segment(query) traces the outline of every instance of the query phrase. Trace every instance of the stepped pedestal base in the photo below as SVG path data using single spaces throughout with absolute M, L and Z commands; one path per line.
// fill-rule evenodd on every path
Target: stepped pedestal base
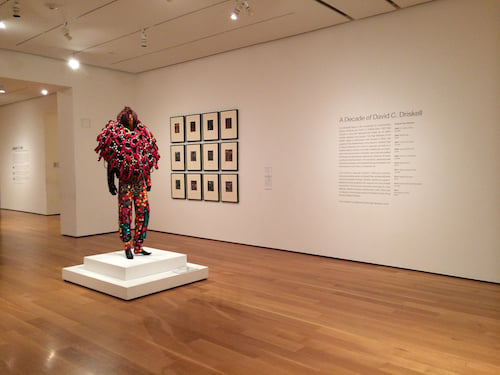
M 136 255 L 130 260 L 126 258 L 123 250 L 114 252 L 84 257 L 84 264 L 63 268 L 62 273 L 63 280 L 67 281 L 117 297 L 125 300 L 129 300 L 208 278 L 208 267 L 186 262 L 186 255 L 157 249 L 144 247 L 146 251 L 153 253 L 148 256 Z

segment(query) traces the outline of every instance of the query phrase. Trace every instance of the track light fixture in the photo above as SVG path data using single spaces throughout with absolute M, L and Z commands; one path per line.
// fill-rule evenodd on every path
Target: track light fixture
M 248 15 L 252 15 L 253 13 L 248 1 L 246 0 L 236 0 L 236 4 L 234 9 L 230 16 L 231 20 L 237 20 L 241 11 L 244 10 L 246 11 Z
M 72 37 L 69 30 L 68 24 L 67 20 L 64 24 L 62 29 L 64 37 L 69 41 L 72 40 Z
M 76 70 L 80 67 L 80 63 L 76 58 L 72 57 L 68 60 L 68 64 L 71 69 Z
M 233 20 L 237 20 L 241 9 L 239 4 L 237 4 L 234 9 L 230 16 L 231 19 Z
M 16 18 L 20 18 L 21 17 L 20 10 L 20 4 L 19 0 L 14 0 L 12 7 L 12 16 Z
M 243 1 L 243 7 L 247 13 L 247 14 L 251 16 L 252 14 L 253 16 L 253 10 L 250 6 L 248 2 L 249 1 Z
M 141 32 L 141 47 L 147 47 L 148 45 L 148 41 L 146 31 L 146 29 L 142 29 Z

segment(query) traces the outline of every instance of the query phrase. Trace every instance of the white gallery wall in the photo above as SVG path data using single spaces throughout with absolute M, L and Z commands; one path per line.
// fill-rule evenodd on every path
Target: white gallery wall
M 42 83 L 50 83 L 68 87 L 57 93 L 57 116 L 59 136 L 59 162 L 61 233 L 72 236 L 80 236 L 116 231 L 116 197 L 110 196 L 107 189 L 106 174 L 103 162 L 97 163 L 97 155 L 94 151 L 97 135 L 108 120 L 115 118 L 117 113 L 126 105 L 134 106 L 136 94 L 134 90 L 137 76 L 88 66 L 84 66 L 78 71 L 73 71 L 62 61 L 18 53 L 0 49 L 0 76 Z M 42 146 L 46 140 L 42 138 L 36 138 Z M 0 165 L 4 165 L 5 161 L 0 159 Z M 2 196 L 2 208 L 5 201 Z M 23 209 L 18 206 L 11 209 Z
M 500 182 L 499 95 L 500 75 L 498 38 L 499 26 L 499 3 L 495 1 L 442 0 L 377 17 L 142 74 L 139 81 L 138 113 L 157 136 L 161 150 L 160 170 L 153 174 L 151 229 L 155 230 L 427 271 L 484 280 L 500 282 Z M 170 199 L 169 117 L 227 109 L 239 109 L 239 204 L 176 200 Z M 264 177 L 270 170 L 272 183 Z
M 58 151 L 59 147 L 57 123 L 57 104 L 55 94 L 50 96 L 0 107 L 0 160 L 1 164 L 0 189 L 0 200 L 2 208 L 24 211 L 47 215 L 59 213 Z

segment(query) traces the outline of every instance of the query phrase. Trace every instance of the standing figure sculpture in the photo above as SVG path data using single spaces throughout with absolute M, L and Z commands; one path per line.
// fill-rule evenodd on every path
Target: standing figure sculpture
M 160 158 L 156 141 L 152 133 L 139 121 L 136 113 L 129 107 L 125 107 L 117 116 L 117 121 L 110 120 L 97 137 L 98 146 L 95 150 L 99 155 L 99 160 L 104 159 L 107 163 L 107 175 L 109 192 L 113 195 L 118 194 L 119 222 L 119 235 L 125 246 L 125 254 L 128 259 L 133 259 L 132 246 L 135 254 L 150 255 L 151 253 L 144 250 L 142 246 L 146 236 L 150 212 L 149 208 L 148 193 L 151 188 L 151 172 L 158 167 L 157 163 Z M 132 241 L 131 225 L 132 217 L 132 205 L 135 211 L 135 233 Z M 119 185 L 117 190 L 115 183 L 115 175 L 118 179 Z

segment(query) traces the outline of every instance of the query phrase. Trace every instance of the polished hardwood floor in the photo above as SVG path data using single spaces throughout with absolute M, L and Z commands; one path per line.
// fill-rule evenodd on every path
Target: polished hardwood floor
M 399 269 L 155 232 L 148 232 L 147 246 L 185 253 L 188 261 L 209 266 L 209 279 L 130 301 L 125 301 L 61 280 L 62 267 L 83 263 L 83 256 L 117 250 L 122 247 L 116 233 L 80 238 L 59 235 L 59 217 L 0 210 L 0 374 L 226 374 L 230 375 L 331 374 L 500 374 L 500 285 Z

